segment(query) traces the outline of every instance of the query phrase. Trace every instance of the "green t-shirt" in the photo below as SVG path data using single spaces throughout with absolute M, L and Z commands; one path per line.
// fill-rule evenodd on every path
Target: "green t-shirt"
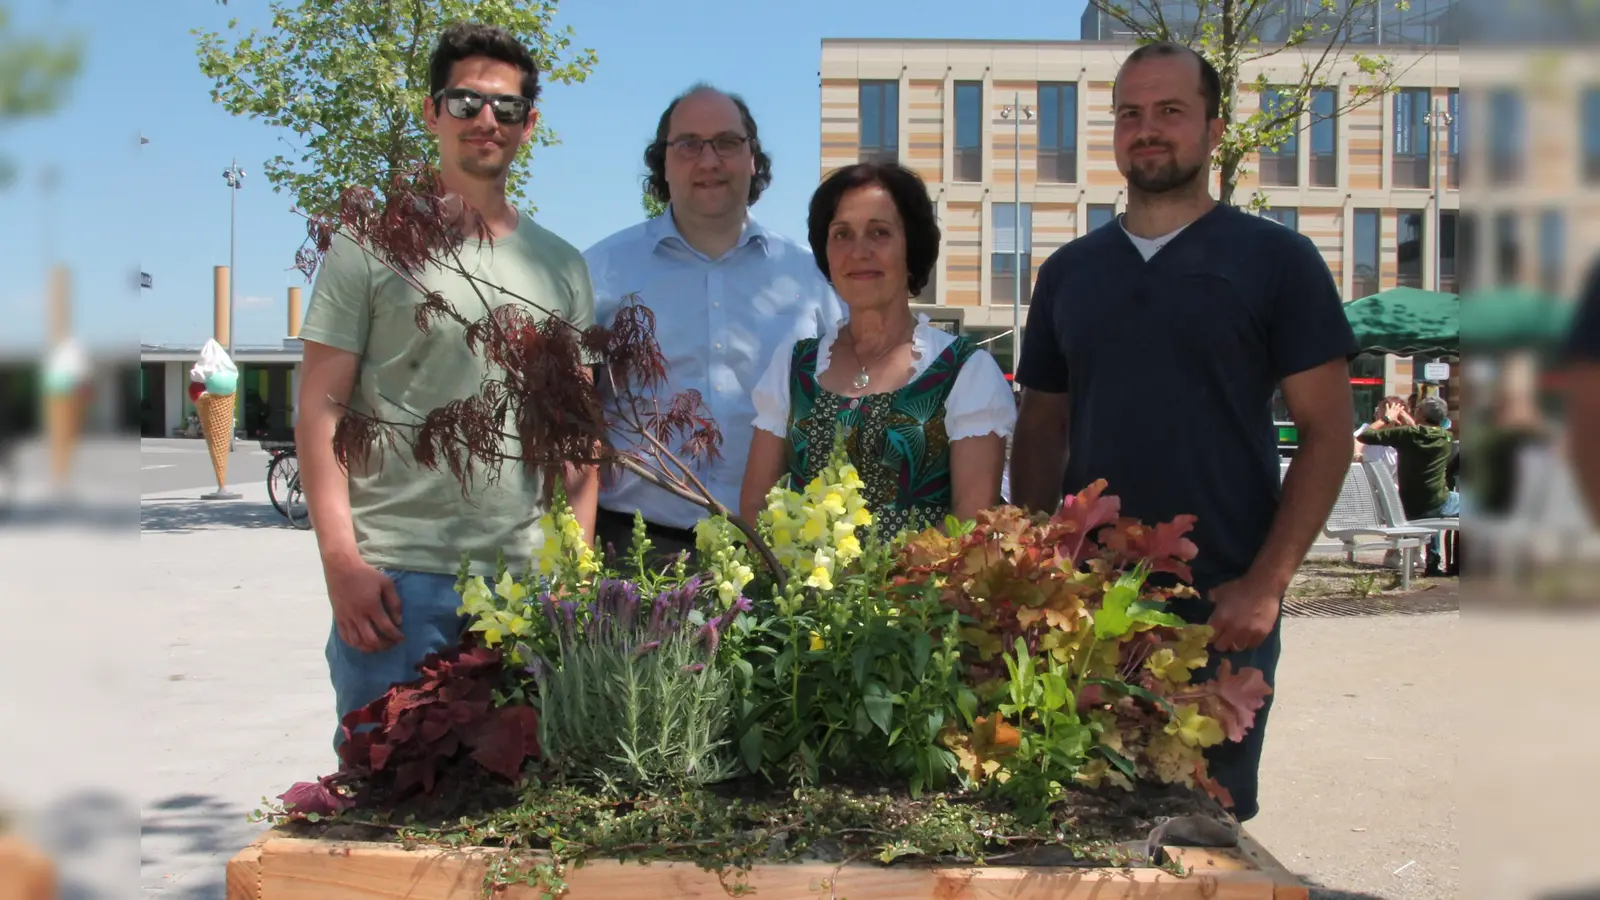
M 1358 439 L 1367 444 L 1394 447 L 1397 454 L 1397 481 L 1402 507 L 1408 519 L 1426 518 L 1448 500 L 1447 471 L 1454 439 L 1450 432 L 1440 427 L 1414 425 L 1410 426 L 1391 426 L 1362 432 Z
M 463 552 L 469 553 L 474 573 L 492 576 L 500 550 L 513 571 L 522 571 L 532 554 L 543 497 L 542 479 L 515 461 L 505 461 L 492 485 L 482 464 L 476 465 L 467 498 L 446 464 L 434 472 L 415 463 L 409 444 L 412 431 L 402 431 L 393 448 L 380 441 L 366 461 L 352 460 L 348 482 L 355 539 L 362 558 L 371 565 L 431 573 L 455 573 Z M 389 422 L 415 422 L 432 410 L 478 394 L 492 364 L 468 347 L 464 328 L 448 318 L 434 316 L 429 334 L 419 329 L 414 315 L 422 296 L 396 273 L 345 237 L 338 236 L 321 263 L 299 337 L 361 356 L 349 407 Z M 514 232 L 491 243 L 469 240 L 461 249 L 461 265 L 478 279 L 477 287 L 494 306 L 519 302 L 488 287 L 494 284 L 539 304 L 582 329 L 594 323 L 594 300 L 587 266 L 578 250 L 522 213 Z M 427 289 L 441 293 L 469 323 L 481 319 L 487 312 L 471 282 L 452 271 L 432 269 L 417 278 Z M 508 454 L 517 452 L 514 439 L 504 446 Z M 537 321 L 545 316 L 537 310 L 526 307 Z

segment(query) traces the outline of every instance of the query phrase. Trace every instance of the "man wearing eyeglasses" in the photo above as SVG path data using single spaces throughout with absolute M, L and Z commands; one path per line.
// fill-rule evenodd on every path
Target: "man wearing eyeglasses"
M 417 465 L 403 439 L 396 448 L 381 441 L 368 458 L 341 470 L 330 446 L 343 406 L 400 424 L 479 392 L 490 365 L 470 348 L 462 326 L 438 316 L 426 334 L 416 326 L 414 312 L 423 296 L 386 266 L 343 237 L 336 239 L 321 264 L 300 336 L 305 341 L 295 441 L 334 618 L 326 649 L 340 719 L 416 675 L 416 665 L 429 653 L 456 645 L 464 625 L 454 584 L 464 550 L 474 573 L 493 577 L 501 553 L 514 571 L 533 555 L 545 489 L 538 475 L 510 462 L 492 485 L 481 470 L 465 492 L 448 470 L 432 472 Z M 475 274 L 488 299 L 454 268 L 423 271 L 418 280 L 450 301 L 466 322 L 481 320 L 491 305 L 520 302 L 486 289 L 483 282 L 522 296 L 583 329 L 593 323 L 593 296 L 586 265 L 577 250 L 507 201 L 506 177 L 519 148 L 531 138 L 537 116 L 538 72 L 531 54 L 515 37 L 498 28 L 467 23 L 444 32 L 430 62 L 430 93 L 422 108 L 426 126 L 438 139 L 439 177 L 446 190 L 483 218 L 493 241 L 469 236 L 461 249 L 460 267 Z M 567 488 L 579 520 L 591 531 L 597 478 L 588 470 L 569 473 Z M 546 313 L 527 308 L 537 321 Z
M 722 432 L 721 458 L 699 466 L 696 476 L 729 510 L 736 510 L 755 413 L 750 394 L 777 348 L 797 338 L 815 336 L 844 317 L 843 306 L 815 266 L 808 247 L 761 226 L 749 211 L 772 180 L 771 161 L 761 146 L 756 124 L 744 100 L 700 83 L 673 100 L 660 117 L 656 135 L 644 152 L 647 192 L 667 207 L 664 213 L 605 238 L 585 252 L 595 287 L 597 319 L 608 324 L 625 298 L 632 293 L 655 314 L 656 337 L 668 365 L 667 384 L 655 394 L 663 402 L 689 388 L 699 392 Z M 642 514 L 657 561 L 694 548 L 693 526 L 707 514 L 701 508 L 624 472 L 601 487 L 596 523 L 600 547 L 610 545 L 622 558 L 631 555 L 634 512 Z M 612 434 L 620 448 L 632 445 L 629 434 Z

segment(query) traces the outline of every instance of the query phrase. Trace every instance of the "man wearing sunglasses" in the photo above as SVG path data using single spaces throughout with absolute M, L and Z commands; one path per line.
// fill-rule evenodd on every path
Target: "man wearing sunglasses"
M 674 98 L 660 117 L 655 138 L 644 151 L 647 190 L 667 211 L 606 238 L 585 252 L 595 286 L 597 318 L 609 323 L 623 298 L 633 292 L 655 315 L 656 337 L 669 368 L 665 387 L 656 394 L 661 401 L 689 388 L 700 392 L 723 437 L 718 460 L 701 465 L 696 475 L 727 508 L 736 511 L 755 412 L 750 395 L 777 348 L 795 339 L 817 335 L 844 316 L 842 304 L 814 265 L 809 247 L 762 227 L 748 211 L 772 180 L 771 160 L 762 148 L 755 120 L 743 99 L 701 84 Z M 693 526 L 706 515 L 701 508 L 624 472 L 602 485 L 597 516 L 598 548 L 611 546 L 622 559 L 631 555 L 631 532 L 635 510 L 643 516 L 656 559 L 694 549 Z M 632 443 L 629 435 L 612 433 L 619 448 Z
M 333 614 L 326 650 L 339 718 L 383 695 L 392 685 L 416 678 L 416 666 L 427 654 L 457 644 L 464 624 L 454 586 L 463 550 L 470 555 L 472 573 L 493 577 L 500 553 L 514 569 L 533 555 L 545 488 L 537 474 L 508 463 L 492 485 L 479 472 L 466 497 L 449 471 L 431 472 L 416 465 L 405 446 L 380 446 L 346 473 L 336 462 L 330 443 L 344 404 L 390 422 L 404 422 L 479 392 L 489 363 L 471 350 L 460 326 L 438 317 L 427 334 L 415 325 L 414 311 L 422 296 L 348 239 L 337 238 L 321 265 L 301 334 L 304 344 L 296 443 Z M 467 23 L 444 32 L 430 62 L 430 91 L 422 110 L 426 127 L 438 138 L 439 174 L 445 188 L 484 219 L 493 240 L 468 239 L 461 252 L 461 266 L 483 281 L 527 298 L 581 328 L 593 324 L 593 295 L 584 261 L 575 248 L 512 206 L 506 198 L 506 176 L 520 147 L 533 135 L 539 89 L 537 68 L 526 47 L 502 29 Z M 452 267 L 421 273 L 423 285 L 447 298 L 467 321 L 480 320 L 487 312 L 477 290 Z M 574 509 L 591 534 L 597 479 L 588 470 L 569 474 L 567 486 Z M 492 293 L 488 303 L 518 302 Z

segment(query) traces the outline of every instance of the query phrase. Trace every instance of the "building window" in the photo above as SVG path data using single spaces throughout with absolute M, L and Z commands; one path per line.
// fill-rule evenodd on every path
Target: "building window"
M 1269 131 L 1287 125 L 1291 130 L 1288 137 L 1275 147 L 1262 149 L 1259 154 L 1260 183 L 1265 186 L 1298 186 L 1298 117 L 1295 112 L 1293 95 L 1269 88 L 1261 94 L 1261 110 L 1269 117 L 1262 122 L 1263 130 Z M 1277 122 L 1281 118 L 1288 118 L 1288 122 Z
M 1038 181 L 1046 183 L 1076 183 L 1077 131 L 1077 83 L 1053 83 L 1041 82 L 1038 86 Z
M 1320 89 L 1312 92 L 1309 105 L 1311 115 L 1310 134 L 1310 185 L 1318 187 L 1337 187 L 1337 157 L 1338 149 L 1336 91 L 1332 89 Z
M 864 162 L 897 162 L 898 155 L 898 82 L 890 80 L 861 81 L 859 90 L 860 124 L 859 161 Z
M 1565 219 L 1562 211 L 1548 210 L 1541 214 L 1539 222 L 1539 281 L 1541 289 L 1553 293 L 1560 293 L 1565 279 Z
M 1298 231 L 1298 209 L 1291 207 L 1283 207 L 1281 208 L 1268 208 L 1261 211 L 1261 217 L 1275 221 L 1293 231 Z
M 1017 240 L 1017 206 L 1011 203 L 991 203 L 993 244 L 991 256 L 991 303 L 1000 304 L 1013 302 L 1018 281 Z M 1023 203 L 1020 210 L 1021 224 L 1021 303 L 1029 303 L 1031 291 L 1031 204 Z
M 1423 230 L 1424 212 L 1419 210 L 1402 210 L 1397 214 L 1398 238 L 1396 250 L 1397 272 L 1397 287 L 1423 288 Z
M 1115 219 L 1115 208 L 1113 204 L 1089 204 L 1087 210 L 1087 231 L 1092 231 L 1104 225 L 1110 224 Z
M 1516 281 L 1520 267 L 1520 250 L 1516 215 L 1507 211 L 1497 214 L 1494 221 L 1495 259 L 1495 276 L 1497 285 L 1506 285 Z
M 1457 273 L 1457 234 L 1458 212 L 1441 212 L 1439 220 L 1439 259 L 1438 290 L 1448 293 L 1459 293 Z
M 1593 183 L 1600 182 L 1600 87 L 1586 89 L 1583 95 L 1582 124 L 1582 166 L 1584 180 Z
M 1360 299 L 1379 292 L 1379 211 L 1374 209 L 1359 209 L 1354 211 L 1353 230 L 1353 299 Z
M 963 81 L 955 83 L 955 131 L 953 181 L 962 182 L 981 182 L 983 178 L 982 129 L 982 82 Z
M 1448 110 L 1449 122 L 1447 127 L 1449 147 L 1449 162 L 1448 185 L 1452 188 L 1460 188 L 1461 145 L 1459 89 L 1450 89 L 1448 96 Z
M 1475 215 L 1469 212 L 1462 212 L 1454 215 L 1457 226 L 1454 243 L 1457 261 L 1453 269 L 1457 276 L 1457 293 L 1465 294 L 1474 289 L 1477 283 L 1479 274 L 1477 249 L 1478 243 L 1478 221 Z
M 1397 90 L 1393 96 L 1393 135 L 1392 176 L 1394 186 L 1402 188 L 1425 188 L 1431 185 L 1429 167 L 1430 124 L 1426 121 L 1429 113 L 1430 90 L 1426 88 Z
M 1515 89 L 1497 89 L 1489 95 L 1489 119 L 1487 123 L 1489 175 L 1492 182 L 1501 184 L 1516 181 L 1521 177 L 1525 143 L 1522 98 Z

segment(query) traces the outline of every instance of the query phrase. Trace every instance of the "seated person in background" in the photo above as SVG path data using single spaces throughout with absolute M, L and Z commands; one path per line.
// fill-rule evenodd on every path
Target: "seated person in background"
M 1413 421 L 1400 404 L 1391 403 L 1386 406 L 1383 416 L 1358 437 L 1365 444 L 1392 447 L 1397 452 L 1398 490 L 1404 512 L 1409 520 L 1459 515 L 1459 495 L 1448 488 L 1447 475 L 1454 439 L 1446 428 L 1447 410 L 1444 402 L 1436 397 L 1427 397 L 1417 404 L 1417 419 Z M 1440 575 L 1440 541 L 1437 532 L 1427 544 L 1427 575 Z
M 805 338 L 780 347 L 752 396 L 757 416 L 739 503 L 741 515 L 752 522 L 766 505 L 766 493 L 786 474 L 799 490 L 827 465 L 839 425 L 848 455 L 864 483 L 863 496 L 883 538 L 940 524 L 948 513 L 969 521 L 981 510 L 998 505 L 1006 440 L 1017 418 L 1012 392 L 995 360 L 969 340 L 943 332 L 910 311 L 910 299 L 926 286 L 938 255 L 940 235 L 933 204 L 920 177 L 900 165 L 863 163 L 840 169 L 818 187 L 809 206 L 808 233 L 816 264 L 848 308 L 848 320 L 833 323 L 821 338 Z

